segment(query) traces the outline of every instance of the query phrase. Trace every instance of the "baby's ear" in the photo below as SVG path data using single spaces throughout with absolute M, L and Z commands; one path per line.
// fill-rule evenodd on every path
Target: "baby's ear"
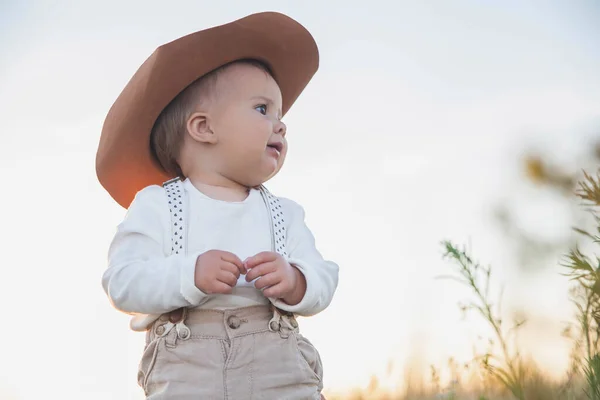
M 195 112 L 188 118 L 186 126 L 187 132 L 193 140 L 203 143 L 207 143 L 212 144 L 216 143 L 216 136 L 211 128 L 210 123 L 210 118 L 208 114 L 203 112 Z

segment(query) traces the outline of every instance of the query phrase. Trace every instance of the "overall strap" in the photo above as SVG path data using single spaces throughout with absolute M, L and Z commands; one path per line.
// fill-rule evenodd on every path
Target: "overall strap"
M 261 185 L 259 188 L 260 190 L 268 212 L 270 216 L 272 238 L 273 244 L 273 250 L 281 255 L 285 258 L 288 256 L 286 246 L 286 232 L 284 214 L 279 198 L 270 193 L 267 188 Z
M 186 254 L 187 250 L 187 241 L 185 224 L 186 220 L 187 200 L 181 179 L 178 177 L 163 183 L 167 196 L 171 220 L 171 243 L 172 245 L 171 254 Z M 287 258 L 286 241 L 286 232 L 284 214 L 279 198 L 270 193 L 262 184 L 259 188 L 270 218 L 272 245 L 274 251 Z M 286 318 L 294 318 L 293 313 L 288 313 L 274 307 L 274 315 L 269 324 L 269 330 L 276 325 L 278 330 L 281 323 L 279 319 Z M 189 329 L 185 324 L 185 309 L 183 309 L 183 315 L 177 315 L 178 322 L 173 321 L 178 332 L 178 337 L 181 329 L 183 341 L 189 337 Z M 291 324 L 297 327 L 295 319 Z
M 282 206 L 279 198 L 270 193 L 266 187 L 262 185 L 259 188 L 268 212 L 270 216 L 273 250 L 287 259 L 288 255 L 286 247 L 286 242 L 287 234 L 285 224 L 285 218 Z M 282 334 L 287 334 L 286 329 L 296 330 L 298 326 L 294 313 L 287 312 L 272 305 L 273 315 L 268 326 L 269 330 L 274 332 L 278 331 Z
M 187 250 L 186 245 L 187 242 L 185 225 L 186 219 L 185 215 L 186 209 L 186 196 L 184 196 L 184 189 L 181 179 L 178 177 L 163 183 L 163 186 L 166 192 L 171 219 L 171 254 L 186 254 Z
M 162 183 L 166 192 L 171 220 L 171 255 L 176 254 L 187 255 L 186 218 L 187 200 L 181 179 L 178 177 Z M 191 337 L 191 332 L 189 328 L 185 323 L 187 312 L 187 307 L 181 307 L 168 313 L 169 319 L 166 324 L 166 328 L 164 332 L 161 336 L 166 336 L 174 327 L 177 333 L 176 337 L 167 340 L 167 346 L 173 346 L 176 339 L 186 340 Z
M 171 219 L 171 234 L 172 254 L 186 254 L 187 250 L 186 243 L 187 243 L 185 222 L 186 224 L 186 198 L 181 178 L 177 177 L 162 184 L 166 192 Z M 288 256 L 286 248 L 286 233 L 284 213 L 279 198 L 275 196 L 265 187 L 261 185 L 259 188 L 270 218 L 271 233 L 273 246 L 273 250 L 285 257 Z

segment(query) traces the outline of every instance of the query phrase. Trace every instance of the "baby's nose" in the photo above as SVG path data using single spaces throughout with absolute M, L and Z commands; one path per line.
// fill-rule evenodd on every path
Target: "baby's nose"
M 286 125 L 281 121 L 279 121 L 275 124 L 274 128 L 274 132 L 277 134 L 280 134 L 285 137 L 287 129 Z

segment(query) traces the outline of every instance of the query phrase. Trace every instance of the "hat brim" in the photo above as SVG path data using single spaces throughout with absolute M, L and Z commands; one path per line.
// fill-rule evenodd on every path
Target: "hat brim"
M 285 115 L 317 71 L 319 62 L 318 48 L 311 34 L 301 25 L 291 18 L 277 12 L 265 12 L 248 16 L 229 23 L 193 33 L 159 47 L 154 52 L 140 67 L 123 90 L 109 111 L 103 126 L 96 156 L 96 173 L 101 184 L 118 204 L 127 209 L 138 191 L 149 185 L 160 184 L 173 177 L 164 172 L 151 156 L 149 140 L 151 131 L 162 110 L 184 89 L 198 78 L 227 63 L 242 59 L 256 59 L 268 65 L 281 90 L 283 103 L 281 112 Z

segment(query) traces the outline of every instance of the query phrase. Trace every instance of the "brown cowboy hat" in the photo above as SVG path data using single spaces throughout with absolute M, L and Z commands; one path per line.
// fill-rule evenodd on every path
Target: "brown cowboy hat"
M 109 111 L 103 126 L 96 158 L 96 173 L 101 184 L 121 206 L 128 208 L 136 193 L 145 187 L 154 184 L 160 184 L 174 177 L 164 172 L 151 155 L 150 148 L 150 133 L 160 112 L 184 89 L 198 78 L 227 63 L 241 59 L 256 59 L 268 65 L 281 90 L 283 99 L 283 115 L 288 111 L 318 69 L 319 59 L 317 46 L 311 34 L 296 21 L 280 13 L 265 12 L 248 16 L 229 23 L 193 33 L 161 46 L 145 61 L 130 80 Z

